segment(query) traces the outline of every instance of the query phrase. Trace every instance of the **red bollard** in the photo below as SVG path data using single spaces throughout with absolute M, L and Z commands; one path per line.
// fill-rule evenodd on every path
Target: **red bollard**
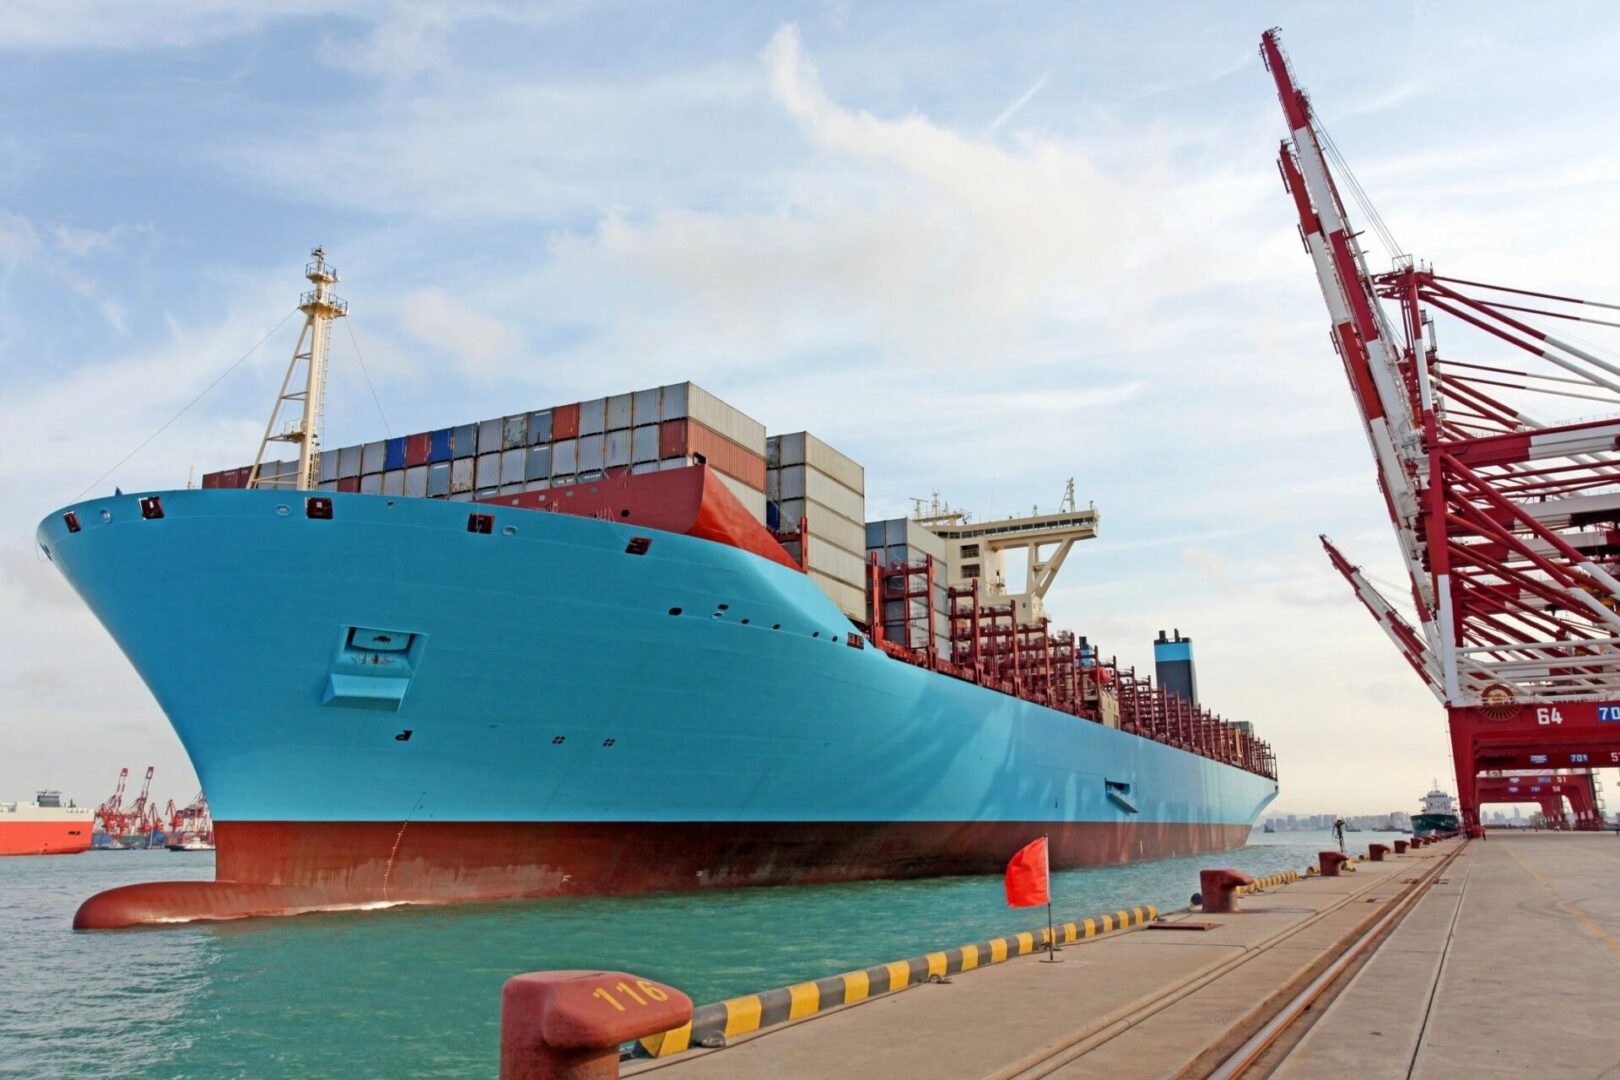
M 1390 849 L 1387 845 L 1377 843 L 1369 845 L 1368 859 L 1373 862 L 1379 862 L 1383 861 L 1385 855 L 1389 853 Z
M 1206 869 L 1200 871 L 1200 891 L 1202 911 L 1206 913 L 1233 913 L 1238 911 L 1236 888 L 1253 883 L 1254 878 L 1234 869 Z
M 1393 841 L 1396 855 L 1404 854 L 1410 845 L 1409 841 L 1398 839 Z
M 1349 856 L 1342 852 L 1335 850 L 1319 851 L 1319 873 L 1324 877 L 1340 875 L 1340 869 L 1343 864 L 1349 861 Z
M 619 1073 L 619 1047 L 622 1043 L 674 1029 L 690 1022 L 693 1009 L 690 997 L 674 988 L 622 972 L 582 971 L 553 971 L 517 975 L 506 982 L 502 995 L 500 1080 L 617 1080 Z

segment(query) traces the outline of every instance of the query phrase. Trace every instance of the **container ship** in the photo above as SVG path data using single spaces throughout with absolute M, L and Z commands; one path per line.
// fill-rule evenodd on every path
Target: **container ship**
M 32 802 L 0 802 L 0 856 L 75 854 L 86 850 L 92 845 L 93 809 L 64 802 L 58 791 L 39 791 Z
M 866 522 L 864 468 L 809 432 L 778 434 L 692 383 L 678 383 L 328 451 L 318 448 L 329 324 L 347 311 L 331 291 L 337 277 L 318 249 L 306 270 L 305 326 L 254 464 L 205 476 L 201 488 L 93 498 L 49 514 L 37 531 L 42 548 L 118 643 L 171 721 L 210 796 L 218 880 L 130 885 L 87 899 L 74 920 L 82 928 L 512 897 L 600 895 L 995 872 L 1029 838 L 1049 833 L 1054 866 L 1106 864 L 1240 848 L 1277 790 L 1274 756 L 1246 723 L 1226 721 L 1199 704 L 1190 638 L 1160 633 L 1151 676 L 1050 625 L 1042 601 L 1073 543 L 1097 535 L 1099 513 L 1067 496 L 1057 512 L 981 522 L 933 501 L 909 518 Z M 1006 585 L 1007 555 L 1029 558 L 1021 591 Z M 281 442 L 297 448 L 297 460 L 269 460 Z
M 1411 816 L 1412 834 L 1419 836 L 1456 833 L 1461 827 L 1455 797 L 1439 788 L 1437 780 L 1422 800 L 1422 811 Z

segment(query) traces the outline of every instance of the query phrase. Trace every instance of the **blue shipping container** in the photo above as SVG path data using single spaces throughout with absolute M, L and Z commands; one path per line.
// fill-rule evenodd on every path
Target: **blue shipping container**
M 452 429 L 443 429 L 430 432 L 430 440 L 429 463 L 448 462 L 452 457 Z
M 403 470 L 406 466 L 406 436 L 389 438 L 386 442 L 384 471 Z
M 478 424 L 465 424 L 454 427 L 452 438 L 452 455 L 456 460 L 476 456 L 478 440 Z

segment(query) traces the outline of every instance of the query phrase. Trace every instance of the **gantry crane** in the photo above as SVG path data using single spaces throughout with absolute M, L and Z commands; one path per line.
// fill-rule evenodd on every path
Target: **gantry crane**
M 1598 348 L 1547 328 L 1575 321 L 1591 328 L 1620 326 L 1600 316 L 1619 305 L 1447 276 L 1399 251 L 1327 137 L 1272 31 L 1263 34 L 1260 51 L 1277 85 L 1290 136 L 1282 142 L 1279 165 L 1333 325 L 1331 337 L 1358 407 L 1409 581 L 1416 627 L 1323 537 L 1330 558 L 1447 711 L 1464 824 L 1477 832 L 1482 771 L 1620 766 L 1620 582 L 1615 575 L 1620 535 L 1620 363 Z M 1391 252 L 1391 270 L 1372 272 L 1334 174 L 1340 174 Z M 1435 334 L 1435 315 L 1446 315 L 1466 349 L 1442 349 Z

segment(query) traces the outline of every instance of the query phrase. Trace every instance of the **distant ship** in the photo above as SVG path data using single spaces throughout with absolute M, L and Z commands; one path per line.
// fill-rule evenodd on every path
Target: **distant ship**
M 1460 827 L 1460 820 L 1456 812 L 1456 803 L 1454 797 L 1440 789 L 1436 779 L 1434 786 L 1422 799 L 1423 811 L 1411 817 L 1413 835 L 1419 836 L 1457 831 Z
M 93 809 L 63 802 L 60 791 L 40 791 L 33 802 L 0 802 L 0 856 L 17 855 L 75 854 L 88 849 L 92 840 Z

